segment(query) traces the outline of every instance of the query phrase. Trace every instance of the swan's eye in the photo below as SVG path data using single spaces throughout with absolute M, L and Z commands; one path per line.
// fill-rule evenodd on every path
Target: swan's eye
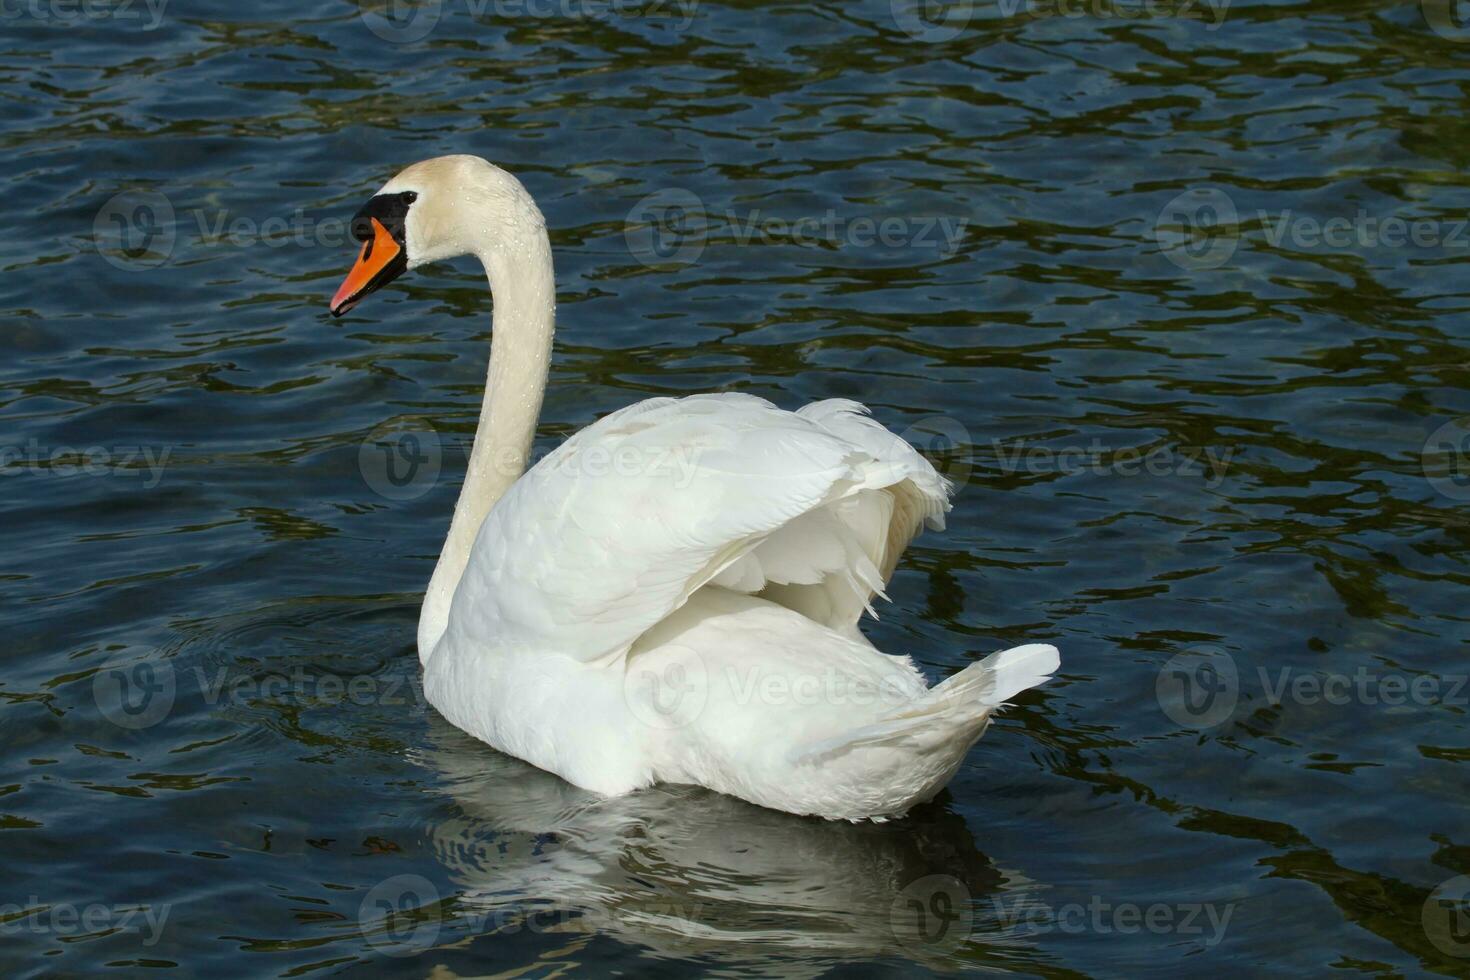
M 395 194 L 378 195 L 370 199 L 353 218 L 350 227 L 354 239 L 361 242 L 371 242 L 376 234 L 371 221 L 375 219 L 385 227 L 400 244 L 405 241 L 405 227 L 408 208 L 418 197 L 417 192 L 408 191 Z

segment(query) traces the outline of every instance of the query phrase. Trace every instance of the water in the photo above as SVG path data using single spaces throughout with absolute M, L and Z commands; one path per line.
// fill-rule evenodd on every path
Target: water
M 0 344 L 6 653 L 0 667 L 3 972 L 14 977 L 172 971 L 182 976 L 688 974 L 809 976 L 976 968 L 1049 976 L 1287 971 L 1467 975 L 1466 715 L 1467 439 L 1465 98 L 1470 40 L 1447 3 L 1157 5 L 790 3 L 422 5 L 367 23 L 352 3 L 178 1 L 159 11 L 39 4 L 5 11 L 3 137 L 9 168 Z M 559 345 L 539 437 L 542 450 L 615 407 L 650 395 L 740 389 L 789 405 L 852 396 L 923 445 L 961 485 L 949 532 L 916 541 L 870 634 L 940 678 L 1000 646 L 1047 639 L 1063 649 L 1063 674 L 1003 715 L 937 802 L 891 825 L 825 825 L 674 787 L 604 804 L 461 736 L 421 702 L 413 645 L 417 608 L 456 497 L 483 377 L 489 307 L 479 269 L 466 261 L 409 274 L 337 322 L 325 305 L 351 260 L 345 220 L 401 164 L 443 152 L 477 152 L 518 173 L 546 211 L 559 268 Z M 383 454 L 407 431 L 426 462 L 393 483 Z

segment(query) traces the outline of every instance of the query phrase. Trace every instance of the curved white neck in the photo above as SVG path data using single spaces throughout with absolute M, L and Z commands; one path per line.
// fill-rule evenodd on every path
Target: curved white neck
M 554 330 L 555 290 L 550 244 L 540 221 L 509 240 L 471 242 L 471 248 L 484 265 L 493 299 L 492 339 L 486 387 L 473 446 L 450 528 L 425 596 L 418 627 L 418 645 L 421 662 L 425 662 L 445 630 L 454 593 L 464 571 L 478 530 L 493 506 L 524 471 L 529 458 L 549 372 Z

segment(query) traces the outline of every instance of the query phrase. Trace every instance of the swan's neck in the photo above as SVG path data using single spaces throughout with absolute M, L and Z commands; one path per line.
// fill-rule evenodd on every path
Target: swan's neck
M 485 267 L 493 300 L 492 340 L 486 386 L 474 442 L 450 528 L 427 591 L 419 622 L 418 643 L 421 662 L 425 662 L 447 627 L 449 609 L 480 527 L 490 510 L 525 470 L 530 454 L 548 376 L 553 341 L 555 290 L 549 241 L 538 215 L 533 227 L 522 227 L 520 235 L 475 249 Z

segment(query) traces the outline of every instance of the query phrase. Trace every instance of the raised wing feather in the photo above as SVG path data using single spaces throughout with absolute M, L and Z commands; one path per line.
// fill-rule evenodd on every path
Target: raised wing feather
M 822 623 L 857 616 L 923 518 L 943 513 L 943 483 L 919 454 L 855 411 L 856 403 L 818 403 L 795 414 L 748 395 L 722 394 L 645 401 L 613 413 L 578 433 L 523 476 L 487 516 L 452 604 L 448 631 L 487 647 L 531 649 L 592 662 L 621 657 L 638 637 L 683 604 L 694 590 L 714 579 L 742 591 L 802 589 L 850 593 L 857 600 L 819 611 Z M 864 498 L 870 494 L 892 494 L 889 504 Z

